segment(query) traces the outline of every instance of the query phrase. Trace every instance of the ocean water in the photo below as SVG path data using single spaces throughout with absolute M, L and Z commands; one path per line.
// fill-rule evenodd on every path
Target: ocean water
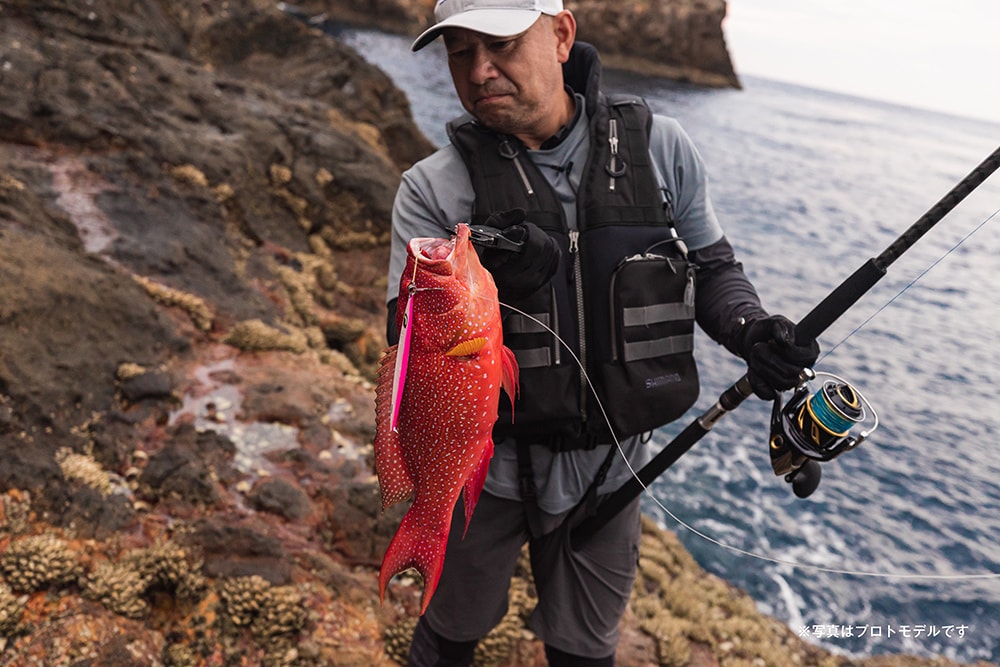
M 997 173 L 890 267 L 887 275 L 819 339 L 825 355 L 815 369 L 847 378 L 873 403 L 882 422 L 868 442 L 823 466 L 823 482 L 810 499 L 796 499 L 787 484 L 771 472 L 767 448 L 770 404 L 752 398 L 728 416 L 652 486 L 645 510 L 675 532 L 704 567 L 750 593 L 761 610 L 780 618 L 805 639 L 841 653 L 860 655 L 902 652 L 1000 663 L 1000 410 L 997 405 L 1000 341 L 1000 214 L 1000 177 Z M 694 140 L 708 165 L 718 215 L 768 309 L 798 320 L 861 264 L 879 253 L 1000 143 L 1000 123 L 977 121 L 748 77 L 742 91 L 701 89 L 654 78 L 606 71 L 605 88 L 644 94 L 655 111 L 677 117 Z M 408 95 L 419 126 L 438 145 L 447 141 L 443 123 L 459 113 L 440 44 L 411 55 L 406 38 L 352 30 L 336 33 L 385 70 Z M 651 446 L 662 446 L 742 374 L 745 367 L 702 334 L 696 342 L 703 383 L 702 396 L 690 414 L 655 435 Z

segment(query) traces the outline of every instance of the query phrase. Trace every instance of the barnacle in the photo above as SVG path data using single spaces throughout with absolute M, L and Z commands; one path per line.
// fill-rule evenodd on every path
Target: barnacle
M 96 566 L 83 583 L 83 592 L 86 597 L 100 602 L 108 609 L 129 618 L 142 618 L 148 611 L 149 605 L 142 597 L 150 583 L 143 574 L 127 565 L 108 562 L 102 562 Z
M 315 308 L 315 304 L 312 295 L 312 290 L 307 280 L 307 276 L 289 267 L 278 266 L 276 272 L 289 297 L 292 306 L 305 325 L 317 325 L 319 321 Z
M 257 575 L 246 577 L 239 577 L 226 580 L 220 584 L 219 593 L 224 606 L 225 612 L 231 622 L 237 626 L 245 626 L 250 624 L 263 606 L 267 598 L 267 592 L 270 587 L 269 582 Z
M 187 313 L 196 327 L 203 331 L 207 331 L 212 327 L 213 315 L 211 309 L 204 300 L 194 295 L 161 284 L 142 276 L 133 275 L 133 277 L 155 301 L 170 307 L 178 307 Z
M 253 635 L 265 650 L 263 665 L 267 667 L 288 667 L 299 663 L 299 656 L 294 636 L 304 628 L 307 618 L 307 613 L 302 603 L 302 595 L 295 586 L 273 586 L 261 577 L 256 575 L 225 580 L 218 586 L 226 617 L 236 626 L 249 626 Z
M 222 341 L 229 345 L 245 351 L 285 350 L 297 353 L 304 353 L 308 347 L 308 341 L 305 335 L 300 331 L 285 333 L 257 319 L 237 322 Z
M 116 378 L 119 380 L 124 380 L 144 374 L 147 370 L 146 368 L 139 364 L 132 362 L 123 362 L 116 368 Z
M 24 610 L 24 606 L 12 593 L 9 587 L 0 583 L 0 637 L 5 637 L 11 635 L 15 630 Z
M 269 640 L 265 644 L 265 652 L 262 661 L 262 667 L 293 667 L 301 663 L 299 659 L 299 652 L 293 639 L 286 636 L 280 636 Z
M 12 489 L 5 494 L 0 496 L 0 529 L 12 535 L 28 532 L 31 515 L 31 496 L 29 492 L 16 489 Z
M 723 667 L 734 667 L 767 664 L 806 664 L 796 637 L 777 621 L 757 614 L 752 598 L 720 579 L 701 571 L 674 535 L 658 530 L 650 520 L 644 519 L 640 561 L 631 606 L 641 630 L 655 640 L 660 664 L 681 665 L 689 662 L 695 644 L 705 645 L 714 653 Z
M 679 667 L 690 662 L 691 646 L 687 638 L 691 626 L 690 622 L 679 619 L 662 607 L 658 600 L 647 597 L 637 597 L 631 606 L 638 620 L 639 628 L 656 642 L 658 658 L 663 667 Z
M 198 663 L 195 653 L 189 646 L 182 644 L 170 644 L 164 650 L 164 662 L 167 667 L 195 667 Z
M 45 534 L 23 538 L 11 543 L 0 559 L 0 568 L 3 572 L 9 585 L 15 590 L 28 592 L 75 581 L 80 571 L 80 567 L 74 554 L 65 542 L 50 534 Z
M 0 193 L 15 191 L 16 192 L 23 192 L 26 188 L 25 184 L 19 180 L 5 173 L 6 174 L 0 174 Z
M 383 633 L 384 651 L 390 658 L 399 664 L 406 664 L 412 639 L 418 619 L 417 617 L 407 617 L 385 629 Z
M 333 175 L 330 171 L 325 168 L 319 168 L 314 176 L 316 183 L 322 187 L 334 181 L 335 179 Z
M 296 633 L 302 630 L 306 621 L 306 612 L 302 604 L 302 595 L 295 586 L 279 586 L 266 589 L 262 598 L 262 604 L 252 624 L 252 629 L 255 635 L 261 638 L 268 638 Z
M 174 167 L 170 169 L 170 175 L 176 180 L 180 182 L 202 187 L 208 187 L 208 180 L 203 172 L 193 165 L 189 164 L 182 164 Z
M 57 451 L 55 457 L 64 477 L 68 480 L 74 480 L 98 491 L 103 496 L 109 496 L 112 491 L 112 483 L 110 474 L 92 457 L 85 454 L 77 453 L 65 446 Z
M 198 572 L 201 567 L 200 562 L 190 563 L 184 550 L 171 541 L 156 546 L 131 552 L 119 562 L 102 562 L 96 566 L 82 584 L 85 597 L 99 601 L 110 610 L 130 618 L 140 618 L 148 612 L 149 605 L 145 597 L 150 589 L 158 586 L 175 593 L 177 597 L 190 599 L 198 596 L 204 587 L 204 579 Z
M 271 164 L 269 167 L 269 175 L 273 184 L 278 185 L 286 185 L 292 180 L 292 170 L 286 166 L 277 164 Z
M 174 542 L 168 541 L 152 547 L 130 553 L 125 560 L 127 564 L 141 574 L 150 586 L 158 586 L 176 593 L 180 598 L 193 599 L 199 597 L 205 586 L 204 578 L 200 573 L 202 566 L 201 560 L 190 561 L 186 551 Z
M 232 186 L 226 183 L 221 183 L 212 188 L 212 193 L 216 200 L 221 203 L 227 201 L 235 196 L 235 191 Z

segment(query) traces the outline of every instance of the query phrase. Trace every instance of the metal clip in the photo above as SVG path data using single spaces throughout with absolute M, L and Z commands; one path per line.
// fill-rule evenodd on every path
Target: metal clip
M 469 225 L 470 239 L 476 245 L 487 248 L 494 248 L 514 252 L 519 252 L 523 249 L 524 241 L 515 241 L 503 235 L 504 231 L 495 227 L 480 225 Z

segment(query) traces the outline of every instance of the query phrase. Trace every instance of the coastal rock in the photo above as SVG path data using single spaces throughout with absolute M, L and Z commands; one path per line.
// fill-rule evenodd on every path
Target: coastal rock
M 405 96 L 350 48 L 263 0 L 104 0 L 2 0 L 0 18 L 0 666 L 392 665 L 388 649 L 401 650 L 415 618 L 421 588 L 405 576 L 393 582 L 384 605 L 377 603 L 377 567 L 406 507 L 383 511 L 372 470 L 373 405 L 372 370 L 382 352 L 390 208 L 401 170 L 433 149 L 412 123 Z M 698 568 L 673 535 L 646 524 L 637 590 L 624 623 L 620 664 L 863 666 L 804 643 L 786 626 L 757 612 L 748 596 Z M 512 589 L 512 611 L 483 648 L 483 665 L 544 665 L 542 646 L 523 624 L 534 590 L 523 568 Z M 951 662 L 902 659 L 894 664 L 949 666 Z
M 566 0 L 565 7 L 573 12 L 578 21 L 578 38 L 596 45 L 606 67 L 622 69 L 713 87 L 741 87 L 726 44 L 723 26 L 727 8 L 725 0 L 630 0 L 623 2 L 606 2 L 598 0 Z M 434 0 L 305 0 L 295 4 L 296 10 L 315 17 L 415 36 L 433 22 Z

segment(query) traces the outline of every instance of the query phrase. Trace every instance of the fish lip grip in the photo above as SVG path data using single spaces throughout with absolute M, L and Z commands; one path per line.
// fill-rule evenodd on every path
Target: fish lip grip
M 470 225 L 470 240 L 477 245 L 486 248 L 493 248 L 513 252 L 520 252 L 524 246 L 524 241 L 516 241 L 504 235 L 505 230 L 485 225 Z

